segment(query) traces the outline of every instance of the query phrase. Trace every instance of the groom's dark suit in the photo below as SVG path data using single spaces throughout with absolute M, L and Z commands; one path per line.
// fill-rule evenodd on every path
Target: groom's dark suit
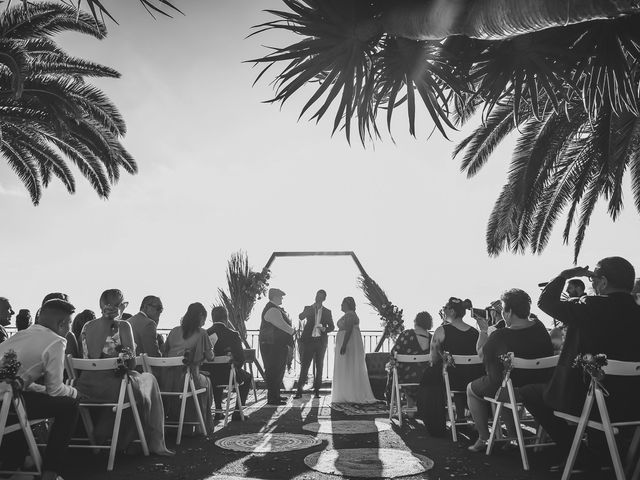
M 305 318 L 306 322 L 299 341 L 303 344 L 302 352 L 301 367 L 297 390 L 298 394 L 302 394 L 302 388 L 306 382 L 309 368 L 312 361 L 314 361 L 314 391 L 318 393 L 322 383 L 322 378 L 324 358 L 326 352 L 328 340 L 327 333 L 334 330 L 334 323 L 332 317 L 331 311 L 325 307 L 321 307 L 322 310 L 319 325 L 324 326 L 324 331 L 321 331 L 319 336 L 313 336 L 318 311 L 315 305 L 311 305 L 306 307 L 299 317 L 302 321 Z

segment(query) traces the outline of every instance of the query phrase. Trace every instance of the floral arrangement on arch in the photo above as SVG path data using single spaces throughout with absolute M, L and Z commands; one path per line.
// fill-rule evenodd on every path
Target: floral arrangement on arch
M 13 350 L 9 350 L 4 354 L 0 368 L 0 381 L 8 384 L 11 386 L 14 396 L 19 394 L 23 391 L 24 385 L 24 380 L 17 374 L 22 363 L 17 360 L 17 353 Z
M 367 299 L 369 304 L 379 315 L 386 334 L 388 334 L 394 341 L 403 330 L 404 332 L 403 310 L 399 308 L 390 302 L 386 294 L 376 282 L 368 276 L 363 276 L 359 278 L 359 286 Z
M 218 302 L 227 309 L 230 321 L 242 338 L 246 338 L 246 323 L 257 301 L 266 296 L 269 284 L 270 276 L 270 270 L 254 271 L 249 265 L 247 253 L 240 251 L 232 255 L 228 262 L 226 278 L 228 291 L 218 288 Z

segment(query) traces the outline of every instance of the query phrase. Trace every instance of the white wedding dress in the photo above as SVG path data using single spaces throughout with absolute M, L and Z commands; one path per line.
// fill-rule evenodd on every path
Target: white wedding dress
M 337 322 L 338 330 L 336 340 L 333 378 L 332 383 L 332 403 L 350 403 L 361 404 L 374 403 L 378 401 L 374 396 L 370 384 L 365 359 L 363 340 L 359 327 L 359 319 L 354 312 L 348 312 Z M 345 354 L 341 355 L 340 351 L 347 331 L 352 324 L 352 333 L 346 348 Z

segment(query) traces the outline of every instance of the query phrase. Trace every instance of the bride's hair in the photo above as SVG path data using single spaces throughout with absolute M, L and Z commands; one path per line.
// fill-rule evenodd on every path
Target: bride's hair
M 355 311 L 356 309 L 356 305 L 355 301 L 353 297 L 345 297 L 343 301 L 343 302 L 349 310 Z

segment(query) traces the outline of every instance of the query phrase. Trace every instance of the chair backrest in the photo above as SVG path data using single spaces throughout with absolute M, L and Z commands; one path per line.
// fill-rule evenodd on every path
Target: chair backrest
M 640 362 L 630 362 L 615 360 L 607 360 L 607 364 L 602 368 L 606 375 L 611 376 L 640 376 Z
M 118 366 L 117 358 L 96 359 L 82 359 L 74 358 L 70 355 L 67 356 L 69 364 L 74 370 L 87 371 L 100 371 L 113 370 Z
M 231 364 L 232 362 L 232 357 L 230 356 L 217 356 L 211 361 L 204 362 L 204 363 L 211 364 Z
M 456 366 L 473 365 L 482 364 L 483 362 L 479 355 L 451 355 L 452 358 Z
M 151 357 L 146 354 L 141 355 L 143 365 L 146 367 L 169 367 L 184 366 L 184 356 L 174 357 Z
M 431 360 L 431 354 L 417 355 L 395 354 L 394 356 L 397 362 L 402 363 L 423 363 Z
M 517 357 L 513 357 L 513 352 L 508 352 L 512 357 L 512 367 L 515 369 L 525 369 L 529 370 L 542 369 L 552 368 L 556 366 L 558 362 L 559 355 L 552 356 L 533 359 L 526 359 Z

